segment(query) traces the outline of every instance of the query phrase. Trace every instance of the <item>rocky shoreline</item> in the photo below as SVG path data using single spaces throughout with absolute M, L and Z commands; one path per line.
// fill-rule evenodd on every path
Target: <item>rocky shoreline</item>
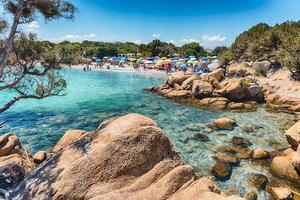
M 23 148 L 16 136 L 10 133 L 0 137 L 0 175 L 1 197 L 7 199 L 149 199 L 244 199 L 233 195 L 228 197 L 220 191 L 213 180 L 225 180 L 230 178 L 232 168 L 238 165 L 241 159 L 251 159 L 254 163 L 270 166 L 270 172 L 276 177 L 288 180 L 279 182 L 273 181 L 261 174 L 255 174 L 249 179 L 253 191 L 247 194 L 246 199 L 256 199 L 258 190 L 267 190 L 276 199 L 292 199 L 298 195 L 295 189 L 300 185 L 300 178 L 299 174 L 300 168 L 300 121 L 286 131 L 286 137 L 291 147 L 273 152 L 268 152 L 262 149 L 250 150 L 251 142 L 237 136 L 232 138 L 232 146 L 219 147 L 214 157 L 216 162 L 211 171 L 212 177 L 197 177 L 193 169 L 184 163 L 171 144 L 169 140 L 155 122 L 148 118 L 137 114 L 130 114 L 119 118 L 103 122 L 96 131 L 90 132 L 79 130 L 73 130 L 67 131 L 55 146 L 47 152 L 41 151 L 32 156 Z M 232 130 L 237 122 L 227 118 L 213 120 L 212 125 L 215 129 Z M 244 130 L 252 132 L 250 128 Z
M 198 178 L 191 167 L 184 164 L 179 155 L 174 149 L 168 139 L 155 122 L 148 118 L 137 114 L 130 114 L 125 116 L 102 123 L 95 132 L 87 132 L 78 130 L 66 132 L 62 139 L 48 152 L 39 152 L 32 157 L 21 145 L 13 134 L 7 134 L 1 137 L 2 153 L 0 159 L 6 162 L 0 162 L 1 182 L 1 197 L 9 199 L 226 199 L 237 200 L 242 198 L 235 196 L 227 196 L 222 194 L 210 177 Z
M 165 84 L 158 87 L 147 88 L 146 91 L 154 92 L 169 98 L 182 102 L 204 108 L 223 109 L 228 109 L 242 111 L 248 111 L 255 110 L 257 104 L 265 103 L 267 109 L 274 111 L 292 112 L 290 113 L 300 112 L 300 99 L 281 96 L 276 93 L 276 88 L 266 83 L 262 83 L 261 76 L 256 75 L 254 70 L 258 66 L 262 66 L 268 70 L 272 68 L 271 63 L 267 61 L 261 61 L 263 62 L 247 63 L 233 63 L 225 68 L 226 67 L 220 66 L 216 67 L 212 73 L 200 75 L 190 75 L 181 71 L 173 73 L 168 79 Z

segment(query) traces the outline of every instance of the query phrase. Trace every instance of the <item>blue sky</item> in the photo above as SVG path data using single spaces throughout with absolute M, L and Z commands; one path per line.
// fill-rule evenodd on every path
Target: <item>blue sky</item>
M 234 40 L 237 35 L 258 23 L 263 22 L 273 25 L 288 20 L 300 20 L 300 0 L 186 0 L 182 1 L 176 0 L 111 0 L 72 0 L 78 9 L 75 20 L 71 21 L 62 20 L 45 23 L 41 18 L 26 27 L 27 29 L 37 33 L 40 39 L 45 39 L 54 41 L 58 41 L 66 39 L 73 41 L 80 41 L 85 39 L 107 41 L 121 41 L 148 42 L 157 38 L 164 41 L 169 41 L 180 45 L 192 41 L 197 41 L 207 47 L 213 47 L 217 45 L 230 45 Z

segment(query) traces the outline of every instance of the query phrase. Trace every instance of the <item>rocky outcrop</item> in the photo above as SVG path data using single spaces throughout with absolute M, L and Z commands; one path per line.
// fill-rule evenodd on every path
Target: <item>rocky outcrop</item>
M 258 102 L 264 102 L 263 88 L 258 85 L 256 80 L 250 77 L 246 77 L 240 78 L 241 77 L 226 78 L 225 70 L 221 68 L 217 68 L 212 72 L 207 74 L 199 75 L 185 75 L 183 71 L 176 72 L 171 75 L 166 82 L 166 84 L 155 88 L 145 89 L 150 92 L 154 92 L 160 94 L 169 98 L 195 98 L 201 101 L 199 104 L 202 107 L 214 107 L 216 102 L 218 109 L 224 109 L 226 108 L 236 110 L 251 110 L 256 107 L 245 102 L 251 101 Z M 225 98 L 226 102 L 224 101 L 220 102 L 215 101 L 218 99 Z
M 242 101 L 249 101 L 254 100 L 258 102 L 263 102 L 263 96 L 262 89 L 254 80 L 247 78 L 239 79 L 241 78 L 233 78 L 225 80 L 221 84 L 221 89 L 214 91 L 214 95 L 222 96 L 228 98 L 229 100 L 237 102 Z
M 254 73 L 254 70 L 252 66 L 248 63 L 245 62 L 241 63 L 234 63 L 228 66 L 227 71 L 228 76 L 233 77 L 244 77 L 255 74 Z
M 172 75 L 168 78 L 167 83 L 168 85 L 173 86 L 175 85 L 173 84 L 178 84 L 180 85 L 186 80 L 190 77 L 188 75 L 187 77 L 183 71 L 181 71 L 177 72 L 172 73 Z
M 190 92 L 186 90 L 173 90 L 169 92 L 164 96 L 171 98 L 185 98 L 189 96 Z
M 107 122 L 96 131 L 87 134 L 77 141 L 63 148 L 40 166 L 39 168 L 28 175 L 9 195 L 9 199 L 111 199 L 158 199 L 212 199 L 221 200 L 225 199 L 234 200 L 242 199 L 233 195 L 229 197 L 222 195 L 216 185 L 208 178 L 197 178 L 192 168 L 184 164 L 160 128 L 150 119 L 140 115 L 134 114 L 129 115 Z
M 227 106 L 229 102 L 230 101 L 226 98 L 220 97 L 217 97 L 213 98 L 206 98 L 202 99 L 196 103 L 200 107 L 205 107 L 215 109 L 225 109 Z
M 295 183 L 300 184 L 300 178 L 299 174 L 296 169 L 298 169 L 294 166 L 298 164 L 293 161 L 299 160 L 296 158 L 299 156 L 296 151 L 291 153 L 285 156 L 278 156 L 273 159 L 270 166 L 270 171 L 275 175 L 280 177 L 285 178 Z
M 193 75 L 191 76 L 184 81 L 181 86 L 182 89 L 189 90 L 191 89 L 194 81 L 196 80 L 200 80 L 201 78 L 197 75 Z
M 87 134 L 87 132 L 82 130 L 68 130 L 70 131 L 66 131 L 63 136 L 58 142 L 52 149 L 51 152 L 55 153 L 58 152 L 67 146 L 75 142 Z
M 17 184 L 22 181 L 26 174 L 35 169 L 35 164 L 30 154 L 21 145 L 18 138 L 12 133 L 8 133 L 0 137 L 0 150 L 1 154 L 0 159 L 0 189 L 2 189 L 0 192 L 0 196 L 6 196 L 2 192 L 10 189 Z
M 280 111 L 299 112 L 300 112 L 300 99 L 296 98 L 284 97 L 277 94 L 269 84 L 265 84 L 264 86 L 263 84 L 263 92 L 265 100 L 267 104 L 267 108 L 274 110 Z
M 212 72 L 208 74 L 208 77 L 212 77 L 214 78 L 219 82 L 221 82 L 225 77 L 225 71 L 222 69 L 219 68 L 217 69 Z
M 244 104 L 250 101 L 258 103 L 267 103 L 266 108 L 271 111 L 290 112 L 300 112 L 300 98 L 293 96 L 279 96 L 276 92 L 282 83 L 281 82 L 277 88 L 274 84 L 275 79 L 273 80 L 272 76 L 268 78 L 272 69 L 273 64 L 269 61 L 258 61 L 254 62 L 244 62 L 240 63 L 232 62 L 227 66 L 217 67 L 210 73 L 199 75 L 189 75 L 193 72 L 185 74 L 183 71 L 176 72 L 171 75 L 166 82 L 166 84 L 157 88 L 148 89 L 147 91 L 159 93 L 170 98 L 191 98 L 195 97 L 201 100 L 204 98 L 225 98 L 230 101 L 228 105 L 223 108 L 240 111 L 251 111 L 257 108 L 252 104 Z M 299 87 L 291 86 L 287 90 L 297 91 Z
M 195 80 L 194 82 L 193 80 L 192 90 L 192 94 L 197 97 L 201 99 L 202 98 L 211 96 L 212 92 L 213 92 L 214 88 L 211 84 L 205 81 L 199 80 Z

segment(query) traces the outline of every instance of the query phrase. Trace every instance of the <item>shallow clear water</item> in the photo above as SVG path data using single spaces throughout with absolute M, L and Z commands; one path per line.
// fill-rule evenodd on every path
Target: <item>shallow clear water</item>
M 147 77 L 130 73 L 102 72 L 84 72 L 80 70 L 64 70 L 64 74 L 68 82 L 67 95 L 63 97 L 53 97 L 39 101 L 35 100 L 26 100 L 18 102 L 12 109 L 0 115 L 0 121 L 6 121 L 6 125 L 1 134 L 10 131 L 15 133 L 26 147 L 33 153 L 39 150 L 47 150 L 55 144 L 66 130 L 75 129 L 94 130 L 100 122 L 111 117 L 134 112 L 148 116 L 155 120 L 167 134 L 181 156 L 188 164 L 192 165 L 199 175 L 209 175 L 211 167 L 214 163 L 213 157 L 216 147 L 230 145 L 232 136 L 240 136 L 250 140 L 253 144 L 251 148 L 261 147 L 271 151 L 287 145 L 282 131 L 291 124 L 290 116 L 286 114 L 274 114 L 266 112 L 263 108 L 259 108 L 257 112 L 239 113 L 229 111 L 225 112 L 211 112 L 192 107 L 177 104 L 157 95 L 144 92 L 143 88 L 164 83 L 162 78 Z M 263 173 L 270 177 L 266 168 L 252 165 L 248 161 L 240 163 L 240 167 L 235 167 L 230 180 L 218 183 L 222 190 L 236 189 L 241 195 L 245 195 L 248 190 L 247 175 L 254 172 Z M 224 116 L 234 118 L 239 126 L 232 131 L 217 131 L 209 134 L 205 132 L 205 125 L 216 119 Z M 197 133 L 203 133 L 209 137 L 209 141 L 203 142 L 195 141 L 181 142 L 186 137 Z M 259 125 L 265 127 L 253 133 L 243 133 L 239 127 L 252 125 Z M 270 199 L 266 193 L 260 192 L 259 199 Z M 5 101 L 5 97 L 1 97 L 0 102 Z

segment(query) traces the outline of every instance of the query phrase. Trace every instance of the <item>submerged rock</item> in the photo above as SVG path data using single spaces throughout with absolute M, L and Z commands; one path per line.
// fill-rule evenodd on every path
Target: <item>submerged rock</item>
M 204 142 L 207 141 L 209 141 L 209 137 L 206 135 L 199 133 L 196 134 L 190 137 L 190 139 Z
M 243 199 L 235 196 L 227 197 L 221 194 L 216 185 L 208 178 L 197 178 L 193 170 L 190 166 L 185 165 L 173 148 L 169 140 L 155 122 L 148 118 L 137 114 L 130 114 L 108 122 L 97 130 L 86 135 L 77 141 L 63 148 L 55 154 L 36 170 L 29 174 L 9 195 L 9 199 L 108 199 L 112 200 L 116 199 L 150 199 L 188 199 L 207 199 L 224 200 L 222 199 L 234 200 Z
M 253 187 L 260 190 L 265 190 L 266 188 L 267 183 L 269 182 L 267 177 L 265 175 L 259 174 L 253 174 L 253 175 L 249 177 L 248 181 L 252 187 Z
M 213 120 L 213 125 L 219 129 L 221 129 L 232 130 L 236 124 L 236 123 L 233 119 L 225 118 L 222 118 L 218 119 L 214 121 Z
M 257 200 L 258 197 L 257 192 L 253 191 L 252 191 L 248 193 L 246 197 L 246 200 Z
M 250 126 L 245 126 L 241 127 L 241 130 L 246 133 L 250 133 L 254 132 L 254 128 Z
M 239 160 L 235 154 L 232 154 L 219 152 L 215 154 L 214 158 L 218 160 L 227 162 L 233 165 L 234 165 L 238 164 Z
M 245 148 L 250 146 L 251 145 L 253 144 L 249 141 L 241 137 L 234 136 L 232 139 L 232 144 L 236 146 L 244 147 Z
M 211 171 L 214 177 L 215 176 L 217 179 L 222 180 L 226 180 L 230 178 L 231 174 L 231 167 L 229 163 L 225 161 L 219 160 L 213 165 L 213 166 L 211 170 Z
M 257 159 L 265 159 L 270 157 L 270 156 L 269 152 L 268 152 L 264 150 L 259 148 L 260 149 L 257 149 L 253 150 L 252 158 Z
M 250 159 L 252 155 L 253 151 L 248 149 L 243 149 L 237 153 L 237 157 L 243 159 Z

